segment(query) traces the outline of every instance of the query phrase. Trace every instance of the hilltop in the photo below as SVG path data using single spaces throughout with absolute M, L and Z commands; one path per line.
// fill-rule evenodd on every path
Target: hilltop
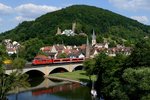
M 55 43 L 62 43 L 73 45 L 79 45 L 86 42 L 86 37 L 82 36 L 82 37 L 78 35 L 73 37 L 72 36 L 68 38 L 67 36 L 57 36 L 55 35 L 58 27 L 62 30 L 69 29 L 71 29 L 72 25 L 72 23 L 76 22 L 76 28 L 75 32 L 78 34 L 83 32 L 91 36 L 93 29 L 95 30 L 97 37 L 97 42 L 101 42 L 105 39 L 107 39 L 112 45 L 118 43 L 124 43 L 127 45 L 133 43 L 133 44 L 139 40 L 137 39 L 143 38 L 146 36 L 150 37 L 150 26 L 144 25 L 138 22 L 137 21 L 126 17 L 112 12 L 104 9 L 91 6 L 83 5 L 72 5 L 74 6 L 67 7 L 57 11 L 51 12 L 41 16 L 33 21 L 25 21 L 20 24 L 15 28 L 9 31 L 0 34 L 0 38 L 1 42 L 2 40 L 7 38 L 21 42 L 25 42 L 31 39 L 36 38 L 37 38 L 43 41 L 43 43 L 47 45 L 51 45 Z

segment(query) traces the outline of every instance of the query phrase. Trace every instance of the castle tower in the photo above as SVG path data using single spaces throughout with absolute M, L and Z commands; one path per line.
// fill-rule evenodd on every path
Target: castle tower
M 58 26 L 56 35 L 60 35 L 61 34 L 61 30 Z
M 72 23 L 72 31 L 75 32 L 76 26 L 76 22 Z
M 94 31 L 93 29 L 92 41 L 92 46 L 96 44 L 96 36 Z
M 88 37 L 87 35 L 86 47 L 86 58 L 89 58 L 90 56 L 90 47 Z

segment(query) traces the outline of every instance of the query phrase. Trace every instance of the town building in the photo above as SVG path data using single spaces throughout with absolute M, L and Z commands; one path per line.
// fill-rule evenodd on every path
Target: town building
M 91 45 L 88 38 L 88 35 L 87 37 L 86 44 L 84 44 L 80 46 L 66 46 L 62 44 L 61 45 L 59 44 L 51 46 L 43 47 L 39 50 L 41 50 L 49 56 L 49 58 L 60 58 L 61 53 L 62 54 L 65 54 L 67 58 L 93 58 L 97 55 L 102 52 L 104 52 L 109 56 L 115 56 L 120 53 L 122 54 L 129 55 L 131 54 L 131 47 L 127 47 L 120 45 L 119 44 L 115 47 L 110 48 L 109 45 L 109 41 L 108 43 L 105 39 L 103 43 L 97 43 L 96 40 L 96 35 L 94 30 L 93 29 L 92 38 Z M 66 30 L 64 31 L 61 33 L 61 30 L 58 27 L 57 32 L 57 34 L 62 34 L 60 35 L 64 34 L 68 36 L 72 36 L 76 35 L 74 33 L 76 24 L 74 23 L 72 27 L 72 30 Z
M 45 54 L 49 56 L 49 58 L 55 58 L 53 59 L 60 58 L 60 55 L 64 53 L 65 55 L 66 53 L 66 58 L 82 58 L 83 57 L 84 58 L 85 56 L 84 51 L 83 53 L 82 48 L 79 47 L 81 46 L 66 46 L 62 44 L 61 45 L 59 44 L 56 45 L 43 47 L 40 49 L 42 52 L 47 53 Z
M 16 54 L 17 54 L 18 50 L 21 45 L 17 42 L 15 41 L 10 40 L 12 39 L 5 39 L 5 41 L 4 39 L 2 43 L 6 46 L 6 51 L 9 55 Z

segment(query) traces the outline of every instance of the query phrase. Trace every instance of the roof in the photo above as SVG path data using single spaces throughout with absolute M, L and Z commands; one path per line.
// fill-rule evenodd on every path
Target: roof
M 50 51 L 52 48 L 52 46 L 47 46 L 40 49 L 43 51 Z
M 43 55 L 39 55 L 35 56 L 35 58 L 49 58 L 47 56 Z

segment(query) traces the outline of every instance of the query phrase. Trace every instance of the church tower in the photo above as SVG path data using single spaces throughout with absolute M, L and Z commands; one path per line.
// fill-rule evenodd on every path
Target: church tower
M 93 29 L 92 41 L 92 46 L 96 44 L 96 36 L 94 31 Z
M 88 37 L 87 35 L 86 47 L 86 58 L 89 58 L 90 56 L 90 47 Z
M 76 22 L 72 23 L 72 30 L 75 34 L 76 25 Z

